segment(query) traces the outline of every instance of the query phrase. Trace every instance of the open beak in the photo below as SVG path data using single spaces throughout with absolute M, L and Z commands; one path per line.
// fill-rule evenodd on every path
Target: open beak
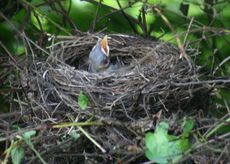
M 109 56 L 109 51 L 108 40 L 107 35 L 105 36 L 104 37 L 101 41 L 101 46 L 103 52 L 104 50 L 105 55 L 108 56 Z

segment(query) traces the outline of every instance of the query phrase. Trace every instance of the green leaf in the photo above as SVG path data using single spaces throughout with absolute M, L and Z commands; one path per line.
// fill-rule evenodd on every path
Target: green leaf
M 11 152 L 11 156 L 13 164 L 20 164 L 22 159 L 23 159 L 24 155 L 24 150 L 21 146 L 17 146 L 13 148 L 12 148 Z
M 32 23 L 37 29 L 41 31 L 43 30 L 47 31 L 49 27 L 48 25 L 48 21 L 44 15 L 40 12 L 38 10 L 34 9 L 33 11 L 34 11 L 32 15 L 31 13 L 31 21 Z
M 78 104 L 81 110 L 85 110 L 87 108 L 88 104 L 88 97 L 81 91 L 79 96 L 78 97 Z
M 23 138 L 25 139 L 29 139 L 34 136 L 36 135 L 36 131 L 34 130 L 30 130 L 32 131 L 28 131 L 23 134 Z
M 76 130 L 72 130 L 69 134 L 75 141 L 80 137 L 80 135 Z
M 192 130 L 194 126 L 194 120 L 191 118 L 186 118 L 184 119 L 183 128 L 183 132 L 182 136 L 183 138 L 188 137 Z
M 145 137 L 145 143 L 146 147 L 145 154 L 148 159 L 158 163 L 167 163 L 172 161 L 175 162 L 179 160 L 182 156 L 183 152 L 184 152 L 190 148 L 189 138 L 178 138 L 177 136 L 169 135 L 168 134 L 168 127 L 169 127 L 168 123 L 164 122 L 160 122 L 156 127 L 156 129 L 154 133 L 148 132 Z M 193 126 L 191 120 L 190 120 L 185 123 L 184 130 L 186 134 L 190 132 Z
M 162 122 L 158 124 L 156 128 L 155 133 L 150 133 L 152 132 L 147 133 L 145 138 L 145 142 L 147 149 L 145 152 L 146 157 L 149 159 L 158 163 L 167 163 L 167 159 L 169 147 L 169 141 L 167 136 L 168 128 L 168 123 L 164 122 Z
M 36 131 L 34 130 L 29 131 L 25 132 L 22 136 L 24 140 L 28 145 L 32 145 L 31 141 L 31 137 L 32 137 L 36 135 Z
M 20 126 L 16 124 L 13 124 L 12 127 L 13 128 L 19 131 L 20 130 Z

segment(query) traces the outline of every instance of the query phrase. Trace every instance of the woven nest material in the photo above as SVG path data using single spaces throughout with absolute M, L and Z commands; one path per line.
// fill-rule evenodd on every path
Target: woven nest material
M 76 159 L 67 159 L 76 163 L 85 162 L 86 157 L 100 163 L 116 162 L 118 158 L 123 158 L 123 161 L 132 161 L 133 155 L 139 154 L 142 159 L 143 155 L 143 139 L 146 131 L 154 127 L 154 121 L 157 116 L 158 111 L 162 111 L 170 116 L 171 111 L 183 109 L 194 108 L 199 104 L 195 95 L 200 92 L 202 87 L 192 84 L 197 81 L 196 67 L 191 64 L 193 62 L 180 58 L 179 50 L 170 44 L 163 42 L 149 40 L 138 37 L 122 35 L 109 35 L 109 41 L 111 60 L 122 62 L 122 67 L 113 73 L 90 73 L 87 71 L 88 65 L 88 55 L 92 48 L 103 35 L 95 34 L 68 37 L 55 37 L 50 47 L 41 51 L 48 51 L 49 56 L 44 61 L 33 59 L 29 68 L 21 74 L 21 82 L 24 88 L 26 94 L 21 102 L 21 108 L 25 106 L 25 112 L 32 113 L 31 117 L 24 118 L 29 125 L 42 125 L 51 123 L 75 121 L 78 122 L 84 122 L 88 120 L 98 121 L 103 121 L 103 126 L 89 126 L 84 128 L 101 146 L 100 150 L 91 142 L 82 137 L 76 141 L 66 140 L 64 148 L 60 145 L 56 151 L 62 153 L 67 151 L 77 153 Z M 53 152 L 57 142 L 63 142 L 60 136 L 64 136 L 71 131 L 72 128 L 51 129 L 42 128 L 44 132 L 39 134 L 45 134 L 46 142 L 51 148 L 48 152 Z M 78 97 L 81 91 L 88 97 L 89 101 L 87 110 L 81 110 L 78 103 Z M 41 152 L 46 149 L 46 145 L 40 143 L 39 150 Z M 57 163 L 68 162 L 65 160 L 61 162 L 57 159 Z M 48 154 L 46 159 L 55 160 L 50 158 Z M 92 153 L 87 155 L 85 152 Z M 47 156 L 44 152 L 43 156 Z
M 197 75 L 194 67 L 189 66 L 188 61 L 180 58 L 180 54 L 177 48 L 168 43 L 142 39 L 143 38 L 123 35 L 109 35 L 109 40 L 110 52 L 112 60 L 119 60 L 123 66 L 114 73 L 90 73 L 87 71 L 88 65 L 88 55 L 92 48 L 97 42 L 99 38 L 104 37 L 101 35 L 87 35 L 72 37 L 63 37 L 55 38 L 53 43 L 49 48 L 49 56 L 46 61 L 34 62 L 37 64 L 32 64 L 27 74 L 22 74 L 22 81 L 28 88 L 28 96 L 31 102 L 36 102 L 38 107 L 42 107 L 50 111 L 62 110 L 67 110 L 71 109 L 76 112 L 82 112 L 79 107 L 77 98 L 82 90 L 90 99 L 89 108 L 93 107 L 94 110 L 101 113 L 102 116 L 108 116 L 117 118 L 127 116 L 136 119 L 136 115 L 141 116 L 145 116 L 151 113 L 155 113 L 161 109 L 167 110 L 180 109 L 187 107 L 193 97 L 192 93 L 198 89 L 192 85 L 179 85 L 183 82 L 196 81 Z M 93 110 L 85 110 L 88 112 L 93 112 Z

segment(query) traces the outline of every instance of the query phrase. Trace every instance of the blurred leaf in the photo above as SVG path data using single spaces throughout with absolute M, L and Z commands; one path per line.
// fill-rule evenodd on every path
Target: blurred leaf
M 148 159 L 158 163 L 169 163 L 167 162 L 172 161 L 176 162 L 183 156 L 181 155 L 191 147 L 188 138 L 179 138 L 175 136 L 171 135 L 168 135 L 168 123 L 164 122 L 160 122 L 156 127 L 156 129 L 154 133 L 148 132 L 145 137 L 145 143 L 146 147 L 145 154 Z M 189 119 L 189 120 L 185 122 L 184 129 L 184 134 L 185 134 L 189 133 L 192 129 L 193 125 L 193 123 L 192 119 Z
M 24 155 L 24 150 L 21 146 L 17 146 L 13 148 L 12 148 L 11 152 L 11 156 L 13 164 L 20 164 L 22 159 L 23 159 Z
M 181 15 L 180 9 L 181 3 L 184 1 L 182 0 L 164 0 L 162 4 L 164 5 L 167 10 L 171 11 L 171 14 L 176 13 L 180 15 Z
M 119 7 L 116 1 L 116 0 L 113 1 L 109 0 L 103 0 L 102 3 L 102 4 L 112 7 L 116 9 L 119 9 Z M 129 1 L 120 1 L 121 5 L 126 5 L 128 2 Z M 102 0 L 93 0 L 98 3 Z
M 97 19 L 96 24 L 94 31 L 105 29 L 110 32 L 120 32 L 118 33 L 130 32 L 130 27 L 127 21 L 121 13 L 122 12 L 116 12 L 116 7 L 112 6 L 111 5 L 103 2 L 98 11 Z M 96 12 L 98 5 L 98 1 L 96 1 L 84 2 L 79 0 L 75 0 L 71 7 L 70 13 L 69 14 L 71 18 L 72 19 L 73 19 L 79 29 L 83 31 L 88 31 L 89 29 L 92 25 L 95 20 Z M 113 1 L 114 4 L 117 1 Z
M 229 104 L 230 102 L 230 89 L 221 89 L 220 92 L 219 92 L 222 100 L 226 100 Z M 224 106 L 224 103 L 223 104 Z
M 226 21 L 224 20 L 229 20 L 230 18 L 230 11 L 229 13 L 230 9 L 230 5 L 228 1 L 227 3 L 223 3 L 223 7 L 222 5 L 219 10 L 221 11 L 221 15 L 220 19 L 222 19 L 222 23 L 227 27 L 230 25 L 230 21 Z
M 85 110 L 87 108 L 88 104 L 88 97 L 81 91 L 78 97 L 78 104 L 81 110 Z
M 76 130 L 72 130 L 69 134 L 75 141 L 80 137 L 80 135 Z
M 19 10 L 16 14 L 15 12 L 15 16 L 14 14 L 11 19 L 15 22 L 18 23 L 23 23 L 24 20 L 27 15 L 25 14 L 27 14 L 25 9 L 23 9 Z
M 43 15 L 37 10 L 33 10 L 33 14 L 31 14 L 31 20 L 32 24 L 39 30 L 42 31 L 44 31 L 42 30 L 47 31 L 49 26 L 48 27 L 48 22 L 44 15 Z
M 183 126 L 183 132 L 182 136 L 183 138 L 188 137 L 192 130 L 194 126 L 194 120 L 191 118 L 186 118 L 185 116 L 184 121 L 184 122 L 182 126 Z
M 145 137 L 145 143 L 147 150 L 146 148 L 145 154 L 147 158 L 158 163 L 167 163 L 168 153 L 169 149 L 169 141 L 167 137 L 168 127 L 168 123 L 164 122 L 162 122 L 158 124 L 156 128 L 155 133 L 150 133 L 152 132 L 147 133 Z
M 190 3 L 189 8 L 188 16 L 191 16 L 189 17 L 194 16 L 199 16 L 205 13 L 203 11 L 201 8 L 201 4 Z
M 0 39 L 3 43 L 8 49 L 8 50 L 13 51 L 14 47 L 13 49 L 13 44 L 17 42 L 16 41 L 14 37 L 13 30 L 11 26 L 5 22 L 1 22 L 3 23 L 0 23 Z M 0 50 L 1 52 L 1 48 L 2 48 L 1 46 Z
M 28 131 L 26 132 L 22 135 L 23 139 L 25 142 L 33 152 L 34 152 L 41 162 L 41 163 L 46 164 L 46 163 L 39 153 L 35 148 L 32 142 L 31 143 L 31 138 L 36 135 L 36 131 L 34 130 L 30 130 L 32 131 Z
M 226 65 L 226 70 L 229 76 L 230 76 L 230 64 Z
M 12 127 L 13 128 L 17 130 L 20 130 L 20 126 L 16 124 L 13 124 Z
M 13 46 L 15 54 L 18 54 L 16 55 L 20 56 L 24 55 L 25 51 L 25 46 L 21 43 L 23 42 L 17 42 L 19 43 L 15 42 L 14 41 Z
M 36 135 L 36 131 L 34 130 L 30 130 L 32 131 L 28 131 L 24 133 L 23 134 L 22 136 L 24 140 L 28 145 L 32 145 L 31 140 L 32 137 Z
M 87 31 L 92 23 L 94 19 L 96 9 L 96 5 L 91 4 L 91 3 L 78 0 L 74 0 L 72 5 L 71 8 L 69 15 L 71 18 L 75 23 L 78 28 L 79 29 L 83 31 Z

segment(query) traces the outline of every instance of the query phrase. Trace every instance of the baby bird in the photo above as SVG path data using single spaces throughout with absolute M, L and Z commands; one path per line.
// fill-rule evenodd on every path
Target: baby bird
M 109 52 L 108 39 L 106 35 L 104 38 L 99 40 L 95 46 L 94 46 L 89 55 L 89 64 L 88 71 L 92 73 L 99 73 L 104 72 L 111 73 L 118 69 L 118 65 L 116 64 L 111 63 L 109 54 L 110 50 Z

